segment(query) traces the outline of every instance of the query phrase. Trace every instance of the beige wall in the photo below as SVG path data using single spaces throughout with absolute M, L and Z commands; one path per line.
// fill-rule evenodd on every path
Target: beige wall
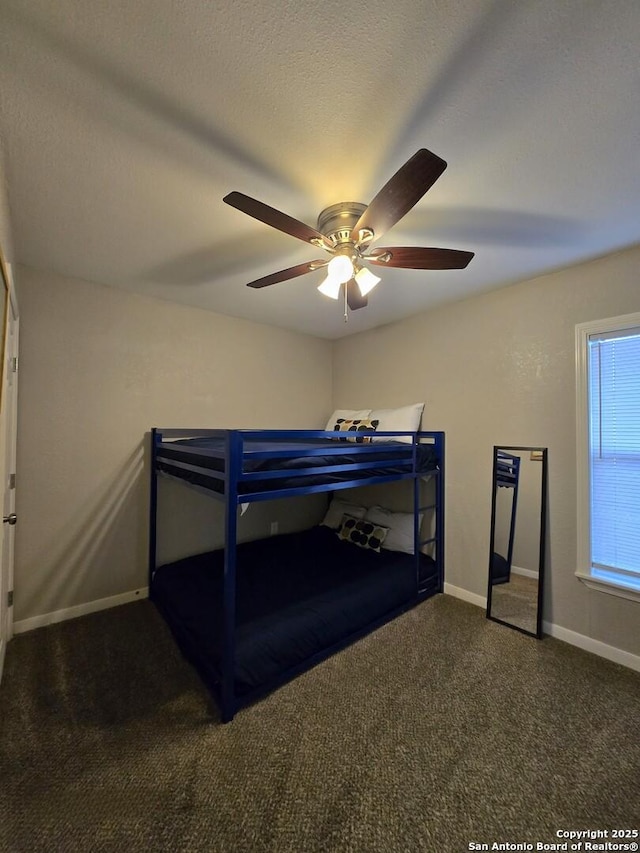
M 4 511 L 8 510 L 4 500 L 4 486 L 8 478 L 6 457 L 7 445 L 8 412 L 4 384 L 4 367 L 8 364 L 9 352 L 6 338 L 6 316 L 8 305 L 4 279 L 0 283 L 0 359 L 0 390 L 2 398 L 0 402 L 0 482 L 2 486 L 0 497 Z M 1 524 L 0 529 L 0 678 L 2 675 L 6 645 L 6 640 L 9 635 L 7 602 L 9 592 L 12 587 L 9 552 L 12 532 L 9 525 Z M 13 254 L 8 205 L 5 181 L 5 170 L 2 146 L 2 142 L 0 138 L 0 249 L 7 265 L 13 260 Z
M 549 450 L 549 553 L 544 619 L 555 624 L 634 654 L 640 654 L 640 604 L 588 589 L 573 575 L 576 568 L 576 451 L 574 327 L 578 323 L 640 310 L 638 275 L 640 247 L 434 310 L 407 320 L 337 341 L 334 348 L 334 406 L 349 408 L 398 406 L 425 400 L 424 428 L 446 431 L 447 463 L 446 582 L 479 596 L 486 595 L 490 514 L 492 445 L 548 446 Z
M 548 276 L 443 307 L 416 317 L 333 343 L 19 267 L 18 282 L 22 316 L 17 549 L 15 619 L 20 620 L 145 586 L 147 509 L 144 436 L 151 425 L 234 427 L 313 427 L 323 424 L 333 407 L 387 407 L 425 400 L 424 428 L 445 430 L 447 439 L 447 582 L 477 596 L 485 596 L 489 541 L 492 445 L 549 446 L 549 561 L 544 620 L 635 654 L 640 653 L 639 604 L 587 589 L 574 576 L 576 553 L 574 324 L 639 310 L 637 277 L 640 249 L 634 249 Z M 162 556 L 168 559 L 218 543 L 220 528 L 206 524 L 220 510 L 217 503 L 169 483 L 162 492 Z M 241 537 L 267 534 L 270 520 L 279 520 L 284 531 L 320 512 L 312 505 L 254 506 L 241 522 Z M 189 524 L 196 515 L 202 526 Z
M 14 254 L 11 229 L 6 176 L 4 144 L 1 136 L 0 139 L 0 245 L 2 248 L 5 259 L 9 262 L 13 262 Z
M 151 426 L 245 428 L 315 428 L 324 424 L 331 411 L 331 346 L 330 342 L 18 266 L 16 276 L 21 312 L 21 347 L 17 511 L 21 520 L 16 529 L 15 617 L 16 621 L 127 592 L 146 585 L 147 509 L 147 433 Z M 281 506 L 269 510 L 251 507 L 241 525 L 242 536 L 266 535 L 274 512 L 284 514 L 281 530 L 296 525 L 303 508 L 293 515 Z M 217 513 L 218 503 L 199 495 L 182 498 L 186 489 L 177 496 L 177 510 L 168 514 L 175 536 L 190 529 L 178 523 L 193 510 L 207 521 L 208 512 Z M 164 536 L 169 558 L 207 543 L 211 530 L 184 545 Z M 163 501 L 165 512 L 171 501 L 171 489 Z

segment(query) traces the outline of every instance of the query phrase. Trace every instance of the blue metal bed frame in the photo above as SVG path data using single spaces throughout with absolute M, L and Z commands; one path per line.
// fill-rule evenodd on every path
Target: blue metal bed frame
M 376 443 L 360 444 L 345 441 L 345 432 L 265 430 L 233 430 L 152 428 L 151 433 L 149 547 L 149 596 L 154 601 L 152 582 L 157 560 L 158 460 L 165 445 L 181 438 L 210 438 L 222 440 L 224 450 L 179 447 L 184 456 L 210 456 L 223 462 L 223 470 L 218 471 L 189 462 L 171 459 L 171 466 L 187 471 L 204 473 L 224 486 L 220 492 L 208 489 L 171 474 L 163 474 L 225 503 L 224 581 L 222 670 L 220 685 L 204 680 L 219 704 L 223 722 L 230 722 L 237 711 L 414 606 L 434 593 L 419 586 L 420 549 L 426 545 L 434 545 L 438 580 L 435 592 L 442 592 L 444 583 L 444 477 L 445 435 L 442 431 L 400 432 L 376 432 L 376 436 L 389 438 L 410 437 L 413 450 L 407 460 L 407 444 L 395 445 L 399 452 L 398 457 L 329 466 L 253 472 L 244 471 L 244 461 L 260 459 L 284 459 L 301 455 L 295 443 L 318 439 L 333 439 L 330 446 L 324 445 L 315 449 L 304 448 L 304 456 L 325 455 L 356 455 L 366 460 L 367 455 L 389 450 L 393 445 Z M 284 672 L 276 679 L 238 698 L 234 691 L 237 521 L 237 508 L 239 504 L 352 488 L 400 480 L 413 480 L 414 528 L 414 549 L 416 564 L 416 593 L 415 598 L 339 642 Z M 354 471 L 354 479 L 313 485 L 277 487 L 278 478 L 292 479 L 338 472 Z M 438 464 L 426 471 L 417 471 L 417 451 L 420 444 L 432 445 Z M 435 510 L 435 535 L 420 540 L 419 514 L 428 510 Z M 435 501 L 420 506 L 420 480 L 435 476 Z M 253 450 L 246 447 L 246 441 L 273 442 L 292 442 L 289 449 Z M 274 489 L 255 491 L 240 490 L 242 485 L 272 479 L 276 485 Z M 400 464 L 407 469 L 403 472 L 379 473 Z M 363 476 L 369 468 L 377 472 L 369 477 Z
M 495 460 L 495 481 L 496 487 L 513 489 L 512 503 L 507 558 L 507 580 L 509 579 L 512 563 L 515 534 L 516 514 L 518 496 L 520 457 L 502 450 L 497 450 Z M 495 518 L 495 508 L 494 506 L 491 530 L 494 530 Z

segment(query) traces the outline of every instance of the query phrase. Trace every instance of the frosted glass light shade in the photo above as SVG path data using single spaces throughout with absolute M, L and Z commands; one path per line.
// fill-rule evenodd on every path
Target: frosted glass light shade
M 340 284 L 345 283 L 350 280 L 353 276 L 354 271 L 353 264 L 350 258 L 344 255 L 337 255 L 331 259 L 328 265 L 327 271 L 330 278 L 337 280 Z
M 337 300 L 340 294 L 340 290 L 342 283 L 334 278 L 330 275 L 327 275 L 323 282 L 317 288 L 320 292 L 329 297 Z
M 362 296 L 367 295 L 382 279 L 371 272 L 368 268 L 362 267 L 356 272 L 355 277 L 359 289 Z

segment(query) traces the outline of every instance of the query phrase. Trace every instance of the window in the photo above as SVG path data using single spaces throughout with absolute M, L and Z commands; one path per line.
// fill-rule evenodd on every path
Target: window
M 640 601 L 640 314 L 636 314 L 576 326 L 576 339 L 578 391 L 577 423 L 578 429 L 578 566 L 576 573 L 586 584 L 603 591 Z

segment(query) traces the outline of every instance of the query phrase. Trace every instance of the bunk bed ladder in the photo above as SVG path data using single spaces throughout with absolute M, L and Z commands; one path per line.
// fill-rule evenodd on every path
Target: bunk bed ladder
M 421 479 L 415 475 L 413 479 L 414 535 L 414 551 L 416 579 L 416 589 L 419 595 L 421 589 L 420 573 L 421 565 L 421 549 L 422 543 L 420 539 L 420 509 Z M 416 466 L 415 456 L 417 448 L 414 443 L 414 458 L 413 469 L 415 472 Z
M 236 574 L 237 538 L 238 483 L 242 468 L 242 440 L 236 431 L 228 431 L 226 437 L 225 502 L 225 535 L 223 597 L 223 635 L 222 658 L 221 701 L 222 722 L 231 722 L 237 707 L 235 692 Z
M 416 556 L 416 577 L 418 594 L 427 591 L 420 584 L 420 563 L 419 554 L 424 545 L 435 544 L 435 560 L 438 575 L 437 592 L 443 592 L 444 586 L 444 439 L 444 432 L 434 433 L 435 440 L 434 444 L 439 462 L 438 468 L 431 472 L 435 479 L 435 494 L 432 502 L 424 505 L 420 505 L 420 488 L 423 478 L 420 474 L 414 478 L 414 552 Z M 420 540 L 420 513 L 435 510 L 435 528 L 434 535 L 424 539 Z M 416 470 L 416 465 L 414 460 L 414 470 Z
M 518 464 L 518 475 L 513 486 L 513 494 L 511 516 L 509 534 L 508 553 L 507 557 L 509 576 L 510 576 L 513 557 L 513 553 L 515 537 L 516 515 L 518 497 L 519 479 L 519 461 Z
M 439 461 L 435 486 L 436 491 L 435 500 L 437 505 L 436 516 L 436 558 L 438 573 L 438 589 L 440 593 L 444 592 L 445 542 L 445 432 L 440 432 L 436 438 L 437 453 Z

